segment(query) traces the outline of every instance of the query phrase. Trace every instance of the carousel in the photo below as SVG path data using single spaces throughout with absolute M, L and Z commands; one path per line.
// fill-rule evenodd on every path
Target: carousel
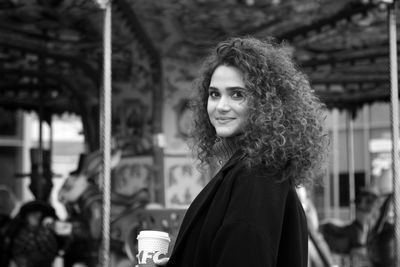
M 0 107 L 5 110 L 22 110 L 36 113 L 39 119 L 39 145 L 31 150 L 30 189 L 36 199 L 23 205 L 17 215 L 5 220 L 0 235 L 1 266 L 53 266 L 56 258 L 62 258 L 61 265 L 68 267 L 79 263 L 88 266 L 132 266 L 137 264 L 137 234 L 144 229 L 157 229 L 169 232 L 173 240 L 187 206 L 208 179 L 200 175 L 183 194 L 173 185 L 180 179 L 197 175 L 187 160 L 188 151 L 184 145 L 190 113 L 188 107 L 189 89 L 201 60 L 215 43 L 230 36 L 251 35 L 260 38 L 272 36 L 280 42 L 289 43 L 298 66 L 306 72 L 317 94 L 329 109 L 339 109 L 349 114 L 350 133 L 353 122 L 363 106 L 378 102 L 390 102 L 391 110 L 393 191 L 376 208 L 378 215 L 364 244 L 370 253 L 383 260 L 378 248 L 384 247 L 392 253 L 385 254 L 386 265 L 365 265 L 370 266 L 398 266 L 400 254 L 399 203 L 399 146 L 398 97 L 396 17 L 398 10 L 396 1 L 384 0 L 289 1 L 271 0 L 175 0 L 171 1 L 141 0 L 37 0 L 33 1 L 5 0 L 0 3 Z M 75 170 L 71 171 L 57 194 L 69 213 L 66 221 L 58 218 L 49 200 L 53 176 L 51 161 L 52 150 L 43 148 L 42 125 L 46 124 L 51 128 L 53 115 L 59 115 L 64 113 L 76 114 L 81 118 L 87 151 L 80 156 Z M 348 232 L 349 225 L 325 225 L 322 232 L 317 234 L 310 231 L 310 239 L 320 259 L 318 266 L 331 266 L 332 262 L 323 246 L 338 254 L 346 254 L 342 246 L 334 247 Z M 133 182 L 128 194 L 112 189 L 117 177 L 135 177 L 135 171 L 121 168 L 121 162 L 132 156 L 146 161 L 146 171 L 150 178 Z M 349 196 L 352 213 L 356 214 L 354 180 L 354 151 L 349 151 Z M 321 247 L 318 242 L 319 234 L 325 235 L 325 243 Z M 176 163 L 186 160 L 185 166 Z M 350 149 L 355 140 L 350 139 Z

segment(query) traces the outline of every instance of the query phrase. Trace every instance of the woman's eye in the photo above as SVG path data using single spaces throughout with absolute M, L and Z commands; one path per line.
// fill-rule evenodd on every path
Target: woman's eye
M 236 99 L 240 99 L 244 98 L 244 94 L 243 93 L 239 91 L 236 91 L 232 93 L 232 98 Z
M 217 92 L 213 91 L 209 91 L 209 95 L 211 98 L 215 98 L 219 96 L 219 94 Z

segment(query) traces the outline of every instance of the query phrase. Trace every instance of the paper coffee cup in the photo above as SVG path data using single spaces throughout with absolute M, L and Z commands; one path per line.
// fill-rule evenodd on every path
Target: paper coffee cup
M 167 256 L 170 240 L 171 242 L 168 232 L 144 230 L 146 231 L 141 231 L 137 237 L 138 243 L 138 256 L 137 254 L 138 262 L 138 266 L 145 267 L 152 267 L 156 266 L 153 259 L 161 259 Z

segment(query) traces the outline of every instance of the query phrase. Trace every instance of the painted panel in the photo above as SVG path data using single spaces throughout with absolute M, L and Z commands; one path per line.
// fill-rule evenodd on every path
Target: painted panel
M 187 156 L 177 156 L 175 157 L 166 157 L 164 166 L 165 166 L 164 172 L 165 182 L 165 204 L 167 208 L 187 208 L 197 195 L 207 183 L 209 176 L 207 172 L 200 172 L 197 167 L 195 160 Z

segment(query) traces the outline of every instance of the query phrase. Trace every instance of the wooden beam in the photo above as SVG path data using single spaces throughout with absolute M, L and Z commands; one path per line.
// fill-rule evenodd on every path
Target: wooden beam
M 41 47 L 36 43 L 25 39 L 21 39 L 19 43 L 14 39 L 8 39 L 0 33 L 0 47 L 16 50 L 37 55 L 40 57 L 50 58 L 60 62 L 64 61 L 83 70 L 84 73 L 91 79 L 97 89 L 99 82 L 99 75 L 100 71 L 80 58 L 76 55 L 72 55 L 65 53 L 58 53 L 50 51 L 45 47 Z
M 366 13 L 370 10 L 376 7 L 376 5 L 370 3 L 364 4 L 360 3 L 360 1 L 351 1 L 346 5 L 339 11 L 331 16 L 327 17 L 317 20 L 311 24 L 303 26 L 298 27 L 291 30 L 283 33 L 277 36 L 278 40 L 292 40 L 296 38 L 301 36 L 305 37 L 311 33 L 320 31 L 323 28 L 327 26 L 335 27 L 336 23 L 343 20 L 351 20 L 354 15 Z

